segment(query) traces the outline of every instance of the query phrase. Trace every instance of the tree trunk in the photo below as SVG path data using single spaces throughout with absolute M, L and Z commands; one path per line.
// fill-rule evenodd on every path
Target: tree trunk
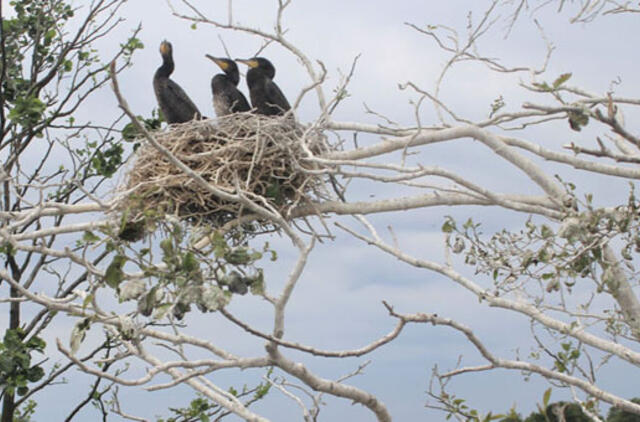
M 13 422 L 13 419 L 15 411 L 15 392 L 12 394 L 5 394 L 2 411 L 2 418 L 0 422 Z M 9 329 L 15 329 L 19 328 L 20 322 L 20 302 L 15 301 L 10 303 L 10 314 Z M 14 256 L 8 256 L 7 260 L 11 268 L 14 280 L 18 281 L 20 278 L 20 270 L 15 261 Z M 19 291 L 12 286 L 10 289 L 10 297 L 15 298 L 19 297 Z

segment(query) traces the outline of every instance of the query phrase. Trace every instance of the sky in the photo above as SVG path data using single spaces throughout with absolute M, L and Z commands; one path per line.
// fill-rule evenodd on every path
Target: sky
M 509 358 L 527 353 L 532 345 L 526 318 L 486 307 L 450 281 L 438 275 L 411 268 L 336 229 L 337 240 L 317 245 L 287 311 L 287 336 L 289 340 L 332 350 L 358 348 L 389 332 L 395 324 L 380 302 L 385 299 L 403 313 L 425 312 L 453 318 L 473 329 L 496 354 Z M 489 2 L 464 0 L 434 1 L 294 0 L 284 16 L 288 39 L 314 60 L 321 60 L 328 70 L 328 93 L 350 67 L 355 56 L 360 55 L 348 98 L 335 113 L 336 121 L 380 122 L 366 111 L 364 105 L 402 124 L 413 124 L 415 96 L 397 86 L 408 81 L 431 90 L 447 58 L 432 40 L 411 30 L 405 23 L 446 25 L 465 32 L 467 11 L 482 12 Z M 108 38 L 97 41 L 97 48 L 107 56 L 139 22 L 144 49 L 134 56 L 134 65 L 119 76 L 122 91 L 134 113 L 147 116 L 156 105 L 151 82 L 160 61 L 158 47 L 163 38 L 172 41 L 176 68 L 172 78 L 182 86 L 204 114 L 213 115 L 209 82 L 218 69 L 203 55 L 225 56 L 223 42 L 232 57 L 252 57 L 262 44 L 257 37 L 200 24 L 193 30 L 190 23 L 174 16 L 165 1 L 130 0 L 119 13 L 126 19 Z M 444 420 L 445 414 L 425 408 L 431 371 L 435 365 L 444 370 L 454 367 L 459 356 L 469 365 L 485 363 L 459 333 L 444 327 L 408 326 L 397 340 L 367 356 L 336 361 L 287 352 L 322 377 L 337 378 L 371 359 L 363 374 L 348 381 L 379 396 L 397 421 Z M 552 8 L 539 15 L 547 37 L 555 42 L 556 50 L 549 66 L 547 81 L 565 72 L 573 72 L 571 83 L 604 93 L 618 77 L 617 93 L 638 93 L 637 60 L 624 40 L 637 40 L 637 17 L 604 18 L 588 25 L 569 25 L 569 14 L 556 14 Z M 381 232 L 391 224 L 401 245 L 411 253 L 443 262 L 441 226 L 445 215 L 482 221 L 485 232 L 520 226 L 528 217 L 480 207 L 453 209 L 440 207 L 369 218 Z M 421 149 L 413 161 L 450 169 L 501 192 L 540 193 L 537 188 L 479 144 L 467 139 Z M 525 417 L 536 407 L 548 385 L 535 376 L 526 382 L 520 373 L 501 371 L 462 376 L 452 381 L 450 389 L 482 411 L 506 411 L 514 404 Z M 491 102 L 502 94 L 509 108 L 516 109 L 526 97 L 517 84 L 519 76 L 494 75 L 477 66 L 456 68 L 446 79 L 441 95 L 454 109 L 468 118 L 481 119 L 488 115 Z M 506 40 L 500 26 L 480 44 L 486 55 L 503 58 L 505 64 L 541 64 L 546 48 L 534 25 L 525 17 Z M 245 357 L 263 354 L 263 340 L 252 338 L 217 315 L 188 315 L 189 332 L 209 339 Z M 123 411 L 148 418 L 166 414 L 166 407 L 185 406 L 194 393 L 186 387 L 152 393 L 123 387 L 121 391 Z M 290 100 L 310 81 L 299 61 L 282 48 L 271 44 L 261 53 L 277 66 L 276 81 Z M 54 387 L 39 398 L 38 421 L 53 420 L 68 413 L 68 406 L 60 405 L 61 394 L 82 395 L 89 379 L 74 371 L 68 377 L 70 385 Z M 273 26 L 277 1 L 234 0 L 233 16 L 236 21 L 268 30 Z M 619 180 L 613 189 L 608 181 L 541 162 L 541 166 L 587 184 L 603 204 L 621 200 L 627 195 L 625 182 Z M 265 237 L 279 252 L 278 264 L 265 264 L 269 291 L 277 293 L 296 257 L 288 240 L 272 235 Z M 268 331 L 272 318 L 264 301 L 247 295 L 234 300 L 229 309 L 240 318 Z M 275 422 L 302 420 L 297 405 L 275 390 L 254 409 Z M 373 421 L 372 413 L 360 406 L 326 396 L 319 420 Z M 95 96 L 81 112 L 87 120 L 108 119 L 119 115 L 114 95 L 108 89 Z M 223 388 L 254 383 L 265 371 L 218 371 L 210 378 Z M 567 142 L 566 121 L 530 133 L 544 146 L 556 149 Z M 353 185 L 346 195 L 350 199 L 384 198 L 397 194 L 396 188 L 363 183 Z M 626 398 L 634 395 L 632 383 L 624 379 L 625 369 L 614 365 L 600 381 Z M 193 0 L 204 15 L 224 19 L 227 14 L 225 0 Z M 299 121 L 314 121 L 319 106 L 310 93 L 296 112 Z M 73 321 L 65 318 L 47 336 L 66 339 Z M 434 109 L 424 105 L 420 120 L 436 124 Z M 360 144 L 377 143 L 379 137 L 363 136 Z M 588 134 L 568 133 L 576 139 L 588 141 Z M 354 219 L 332 219 L 356 227 Z M 552 399 L 567 398 L 555 392 Z M 171 1 L 181 11 L 180 1 Z

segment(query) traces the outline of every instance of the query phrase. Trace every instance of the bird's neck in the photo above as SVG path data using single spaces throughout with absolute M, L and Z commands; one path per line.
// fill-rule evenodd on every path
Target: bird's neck
M 236 71 L 230 71 L 230 72 L 226 74 L 226 76 L 233 84 L 237 86 L 239 84 L 240 78 L 239 73 L 236 69 Z
M 246 80 L 248 85 L 252 85 L 260 80 L 265 78 L 266 75 L 260 69 L 256 68 L 252 68 L 250 69 L 249 69 L 246 75 Z
M 174 64 L 173 60 L 171 56 L 163 56 L 163 63 L 157 70 L 157 74 L 159 75 L 168 77 L 174 70 Z

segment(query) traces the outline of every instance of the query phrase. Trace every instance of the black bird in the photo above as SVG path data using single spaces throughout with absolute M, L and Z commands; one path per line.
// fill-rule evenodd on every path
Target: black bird
M 169 124 L 176 123 L 182 123 L 201 118 L 201 114 L 193 102 L 179 85 L 169 78 L 174 70 L 174 62 L 172 56 L 172 44 L 165 40 L 160 44 L 160 53 L 164 63 L 156 70 L 153 80 L 154 91 L 159 105 L 165 119 Z
M 215 112 L 218 117 L 237 112 L 245 112 L 250 110 L 251 108 L 244 95 L 237 88 L 240 78 L 238 68 L 236 64 L 233 60 L 222 58 L 217 58 L 207 54 L 205 56 L 218 65 L 224 72 L 223 74 L 216 74 L 211 81 L 211 86 L 213 97 L 213 104 Z
M 278 87 L 273 81 L 275 74 L 275 68 L 269 60 L 261 57 L 255 57 L 253 58 L 244 60 L 236 59 L 236 61 L 246 64 L 250 68 L 246 76 L 247 84 L 249 88 L 252 106 L 258 114 L 269 115 L 282 115 L 291 108 L 286 98 Z

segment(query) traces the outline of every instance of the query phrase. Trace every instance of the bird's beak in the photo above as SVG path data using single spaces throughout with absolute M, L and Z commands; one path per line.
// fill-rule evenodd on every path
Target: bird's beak
M 235 59 L 236 62 L 239 62 L 244 64 L 252 68 L 258 67 L 258 61 L 253 59 Z
M 219 66 L 222 70 L 226 70 L 227 69 L 229 65 L 224 61 L 218 58 L 212 56 L 208 54 L 205 54 L 205 58 L 206 57 L 211 60 Z

